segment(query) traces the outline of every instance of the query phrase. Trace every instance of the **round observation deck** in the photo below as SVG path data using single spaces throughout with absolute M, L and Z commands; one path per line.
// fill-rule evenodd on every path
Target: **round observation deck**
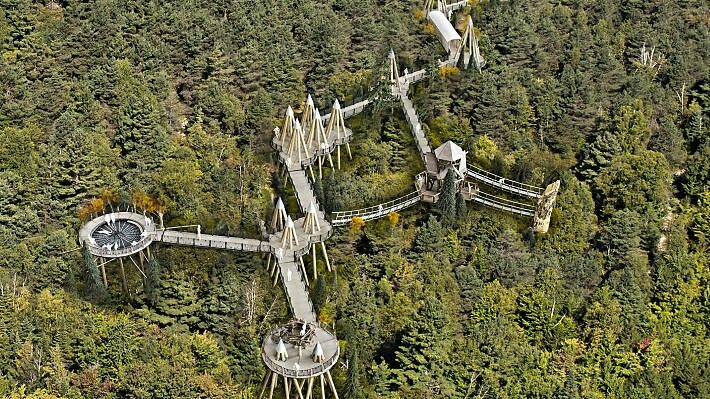
M 96 217 L 85 224 L 79 231 L 79 240 L 93 255 L 105 258 L 116 258 L 132 255 L 146 248 L 153 240 L 153 234 L 155 227 L 151 219 L 144 215 L 131 212 L 113 212 Z
M 317 376 L 325 373 L 337 362 L 340 352 L 338 341 L 334 335 L 313 323 L 305 322 L 301 320 L 294 320 L 288 324 L 275 330 L 264 339 L 262 347 L 262 358 L 269 369 L 280 375 L 292 378 L 307 378 Z

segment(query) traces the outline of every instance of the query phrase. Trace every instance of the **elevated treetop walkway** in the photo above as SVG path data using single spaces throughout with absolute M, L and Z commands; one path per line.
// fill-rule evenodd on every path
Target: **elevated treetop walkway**
M 334 212 L 330 223 L 334 226 L 341 226 L 350 223 L 355 218 L 359 218 L 365 221 L 377 219 L 389 215 L 390 213 L 402 210 L 412 206 L 421 201 L 421 194 L 418 190 L 387 202 L 374 206 L 355 210 L 347 211 Z
M 125 289 L 128 293 L 123 262 L 128 257 L 146 279 L 141 267 L 151 242 L 230 250 L 264 252 L 268 254 L 267 268 L 274 283 L 282 282 L 289 306 L 297 321 L 276 331 L 264 340 L 262 358 L 268 369 L 262 386 L 261 397 L 270 385 L 270 399 L 279 377 L 283 378 L 287 399 L 293 387 L 300 398 L 311 398 L 315 379 L 320 378 L 321 391 L 324 398 L 326 376 L 334 397 L 338 397 L 329 369 L 338 361 L 339 349 L 337 338 L 320 327 L 308 291 L 309 282 L 303 257 L 310 252 L 313 257 L 313 279 L 317 278 L 316 265 L 316 244 L 320 243 L 323 258 L 328 271 L 332 268 L 323 242 L 330 237 L 333 227 L 346 224 L 356 217 L 365 220 L 373 220 L 414 205 L 420 201 L 437 202 L 439 182 L 448 171 L 446 163 L 455 164 L 458 176 L 464 176 L 505 192 L 537 200 L 537 206 L 513 201 L 480 191 L 477 186 L 460 182 L 460 192 L 467 199 L 486 206 L 533 219 L 533 229 L 546 232 L 559 185 L 559 181 L 542 189 L 506 179 L 478 168 L 466 168 L 465 153 L 457 146 L 457 159 L 439 159 L 436 155 L 446 153 L 452 158 L 453 151 L 433 151 L 425 135 L 414 105 L 408 97 L 409 85 L 428 77 L 425 69 L 399 75 L 395 55 L 390 52 L 390 79 L 393 94 L 399 98 L 426 170 L 415 179 L 416 191 L 376 206 L 350 211 L 334 212 L 332 222 L 326 220 L 308 178 L 308 171 L 313 178 L 313 165 L 317 164 L 321 175 L 324 161 L 336 170 L 331 154 L 335 153 L 339 170 L 341 146 L 345 146 L 349 157 L 352 131 L 344 126 L 344 119 L 363 111 L 371 101 L 363 100 L 342 109 L 336 100 L 331 112 L 321 116 L 309 95 L 302 118 L 298 120 L 289 106 L 283 126 L 275 129 L 272 144 L 292 183 L 302 217 L 295 221 L 288 216 L 281 200 L 277 201 L 268 239 L 261 240 L 201 233 L 199 225 L 196 233 L 155 226 L 149 217 L 133 212 L 116 212 L 98 217 L 85 224 L 79 232 L 79 239 L 92 255 L 101 260 L 100 268 L 106 285 L 105 264 L 114 259 L 119 259 Z M 458 35 L 449 21 L 452 12 L 466 6 L 466 0 L 449 3 L 444 0 L 437 0 L 437 9 L 448 17 L 443 21 L 439 15 L 432 17 L 449 58 L 440 62 L 439 66 L 456 66 L 462 54 L 465 68 L 472 57 L 479 71 L 485 63 L 480 53 L 470 17 L 463 36 Z M 433 2 L 428 0 L 427 10 L 433 9 Z M 132 259 L 135 254 L 139 255 L 140 264 Z
M 499 176 L 480 168 L 473 166 L 468 166 L 467 175 L 470 178 L 498 189 L 509 193 L 538 200 L 544 191 L 544 189 L 540 187 L 529 185 Z

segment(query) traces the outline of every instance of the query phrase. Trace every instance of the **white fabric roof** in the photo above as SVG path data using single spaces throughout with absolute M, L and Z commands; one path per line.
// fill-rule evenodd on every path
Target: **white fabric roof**
M 459 34 L 445 15 L 441 11 L 433 10 L 428 13 L 428 17 L 434 25 L 437 30 L 443 37 L 447 42 L 454 40 L 461 40 L 461 36 Z
M 465 159 L 466 154 L 459 146 L 451 141 L 448 141 L 437 148 L 436 148 L 434 152 L 437 159 L 449 162 L 457 161 L 461 159 Z

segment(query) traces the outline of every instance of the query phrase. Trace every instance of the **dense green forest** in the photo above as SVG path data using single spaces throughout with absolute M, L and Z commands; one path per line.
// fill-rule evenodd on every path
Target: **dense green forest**
M 455 17 L 473 16 L 487 68 L 435 73 L 410 91 L 433 146 L 452 139 L 469 152 L 469 161 L 504 176 L 538 186 L 560 179 L 561 189 L 548 234 L 532 234 L 527 221 L 476 206 L 422 205 L 379 221 L 340 228 L 327 243 L 335 269 L 310 287 L 320 321 L 336 331 L 343 350 L 333 378 L 342 398 L 710 398 L 710 8 L 705 0 L 475 0 Z M 256 398 L 264 369 L 259 356 L 261 338 L 290 316 L 281 288 L 272 284 L 259 255 L 156 245 L 147 279 L 130 270 L 125 291 L 115 265 L 109 265 L 108 287 L 88 285 L 85 256 L 78 248 L 77 232 L 88 209 L 102 196 L 119 205 L 145 201 L 171 225 L 199 224 L 210 233 L 258 237 L 262 223 L 269 220 L 276 196 L 286 197 L 290 214 L 297 210 L 290 187 L 278 176 L 269 142 L 288 104 L 299 113 L 309 92 L 322 109 L 338 98 L 345 103 L 381 87 L 389 49 L 395 49 L 403 71 L 432 66 L 444 53 L 423 17 L 423 0 L 254 1 L 234 0 L 0 0 L 0 398 Z M 314 184 L 328 212 L 376 204 L 412 190 L 412 177 L 423 168 L 399 105 L 382 100 L 346 123 L 354 129 L 353 159 Z

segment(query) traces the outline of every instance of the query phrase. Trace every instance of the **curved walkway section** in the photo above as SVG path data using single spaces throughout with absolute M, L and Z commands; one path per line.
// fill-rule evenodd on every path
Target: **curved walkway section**
M 421 200 L 421 196 L 418 190 L 406 195 L 379 205 L 361 209 L 349 211 L 335 212 L 333 214 L 333 219 L 331 223 L 334 226 L 341 226 L 351 222 L 353 218 L 357 217 L 362 219 L 365 221 L 377 219 L 386 216 L 392 212 L 398 211 L 412 206 Z
M 480 204 L 493 208 L 526 217 L 533 217 L 535 214 L 535 208 L 530 205 L 509 200 L 479 191 L 470 199 L 473 201 Z
M 504 191 L 521 196 L 537 199 L 542 195 L 544 189 L 539 187 L 529 185 L 505 178 L 474 166 L 469 166 L 467 172 L 467 176 L 475 180 Z

